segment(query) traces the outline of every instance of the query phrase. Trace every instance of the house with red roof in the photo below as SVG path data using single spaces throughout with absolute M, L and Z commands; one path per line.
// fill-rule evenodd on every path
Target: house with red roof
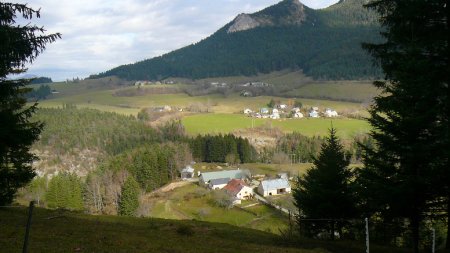
M 223 188 L 225 192 L 236 199 L 242 200 L 243 199 L 248 199 L 252 197 L 253 197 L 253 189 L 248 186 L 243 180 L 239 179 L 233 179 L 228 182 L 228 184 Z

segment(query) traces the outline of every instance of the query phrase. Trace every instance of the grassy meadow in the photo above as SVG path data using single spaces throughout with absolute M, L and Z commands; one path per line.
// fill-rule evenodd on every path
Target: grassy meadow
M 225 114 L 212 113 L 208 114 L 199 114 L 185 117 L 181 120 L 188 134 L 194 135 L 201 134 L 212 134 L 227 133 L 242 129 L 263 126 L 263 125 L 281 129 L 284 132 L 291 132 L 295 131 L 307 136 L 311 136 L 326 135 L 332 124 L 338 130 L 338 135 L 343 138 L 348 138 L 356 134 L 369 132 L 370 128 L 369 124 L 363 120 L 343 118 L 330 119 L 324 118 L 308 119 L 310 118 L 296 119 L 282 119 L 276 120 L 251 118 L 241 114 Z

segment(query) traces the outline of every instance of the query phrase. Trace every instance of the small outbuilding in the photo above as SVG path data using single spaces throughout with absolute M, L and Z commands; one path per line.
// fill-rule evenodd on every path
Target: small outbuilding
M 190 167 L 192 166 L 187 166 L 183 169 L 182 169 L 180 173 L 181 175 L 182 180 L 186 180 L 194 177 L 195 172 L 194 168 Z

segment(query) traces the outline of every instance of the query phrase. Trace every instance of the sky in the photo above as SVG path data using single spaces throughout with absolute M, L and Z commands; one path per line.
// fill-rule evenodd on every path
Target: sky
M 36 9 L 41 9 L 41 17 L 28 22 L 44 27 L 48 33 L 60 32 L 63 38 L 56 42 L 48 45 L 46 49 L 28 68 L 27 74 L 50 77 L 55 81 L 61 81 L 77 77 L 84 78 L 92 74 L 96 74 L 124 64 L 128 64 L 158 56 L 199 41 L 207 37 L 232 20 L 240 13 L 252 13 L 279 2 L 279 0 L 101 0 L 35 0 L 27 5 Z M 317 9 L 326 7 L 337 2 L 339 0 L 302 0 L 306 6 Z

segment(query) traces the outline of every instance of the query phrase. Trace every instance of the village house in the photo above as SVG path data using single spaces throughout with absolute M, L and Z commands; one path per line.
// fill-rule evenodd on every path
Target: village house
M 269 113 L 269 109 L 267 108 L 261 108 L 260 111 L 261 114 L 268 114 Z
M 338 113 L 336 111 L 329 108 L 327 108 L 324 113 L 325 116 L 328 117 L 337 117 L 338 115 Z
M 180 175 L 181 173 L 181 178 L 182 180 L 186 180 L 194 177 L 195 171 L 193 167 L 192 169 L 192 167 L 188 165 L 189 166 L 187 166 L 183 169 L 181 170 Z
M 318 107 L 316 107 L 312 108 L 312 109 L 309 113 L 309 117 L 314 118 L 319 118 L 319 112 L 317 110 L 313 109 Z
M 249 171 L 248 170 L 244 170 L 236 169 L 238 170 L 219 171 L 211 172 L 207 172 L 201 173 L 200 177 L 199 178 L 199 184 L 206 187 L 209 185 L 211 180 L 228 178 L 227 184 L 231 179 L 246 179 L 250 177 L 251 175 Z
M 142 86 L 149 85 L 152 83 L 148 81 L 136 81 L 134 85 L 137 86 Z
M 240 94 L 241 96 L 246 97 L 252 97 L 253 94 L 249 91 L 242 91 Z
M 244 110 L 244 114 L 248 114 L 246 115 L 253 113 L 253 111 L 251 109 L 247 108 L 245 109 Z
M 300 112 L 295 112 L 293 115 L 294 118 L 302 118 L 305 116 Z
M 265 197 L 266 196 L 278 195 L 288 193 L 292 192 L 291 191 L 291 187 L 288 180 L 285 178 L 277 178 L 279 179 L 275 179 L 263 180 L 261 183 L 258 187 L 258 193 Z
M 294 107 L 294 109 L 293 107 L 291 111 L 294 113 L 300 112 L 301 111 L 299 107 Z
M 243 180 L 237 179 L 231 179 L 233 180 L 229 181 L 227 185 L 223 188 L 227 194 L 234 198 L 241 200 L 244 199 L 248 199 L 252 197 L 253 197 L 253 191 Z
M 281 104 L 277 106 L 279 107 L 277 108 L 282 109 L 286 109 L 288 106 L 285 104 Z

